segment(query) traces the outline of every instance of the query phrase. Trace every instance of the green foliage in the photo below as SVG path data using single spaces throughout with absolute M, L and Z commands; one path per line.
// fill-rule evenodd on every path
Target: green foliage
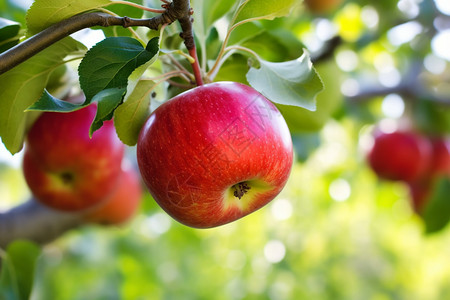
M 294 6 L 300 4 L 295 0 L 269 1 L 271 0 L 243 0 L 238 8 L 238 12 L 235 17 L 232 25 L 253 20 L 266 19 L 271 20 L 277 17 L 287 16 L 290 13 Z
M 41 252 L 40 248 L 31 242 L 18 240 L 10 244 L 4 253 L 0 248 L 1 269 L 0 270 L 0 298 L 6 300 L 28 300 L 32 290 L 34 279 L 34 273 L 37 259 Z
M 27 108 L 40 98 L 51 74 L 60 66 L 64 58 L 68 55 L 75 52 L 84 50 L 83 45 L 68 37 L 47 48 L 35 56 L 6 73 L 0 75 L 0 109 L 0 134 L 2 141 L 10 152 L 14 154 L 22 149 L 24 134 L 26 132 L 29 119 L 31 117 L 30 112 L 24 112 Z
M 321 80 L 323 80 L 324 90 L 318 93 L 316 97 L 316 110 L 312 111 L 299 107 L 287 107 L 283 105 L 278 105 L 278 107 L 282 113 L 287 123 L 292 134 L 301 133 L 310 133 L 319 132 L 330 119 L 343 102 L 343 96 L 340 91 L 341 80 L 339 70 L 335 62 L 331 60 L 314 65 L 317 73 L 322 74 Z M 329 74 L 333 74 L 333 76 L 329 76 Z
M 23 25 L 25 25 L 25 9 L 19 4 L 14 0 L 0 0 L 0 17 L 4 18 L 18 22 Z
M 147 80 L 148 81 L 139 81 L 135 88 L 129 97 L 127 101 L 120 105 L 115 112 L 114 122 L 117 130 L 117 133 L 122 142 L 131 146 L 136 145 L 139 133 L 149 115 L 150 95 L 152 93 L 155 83 Z
M 112 12 L 119 16 L 127 16 L 131 18 L 143 18 L 144 11 L 135 7 L 129 5 L 113 4 L 112 5 L 108 5 L 107 9 Z M 129 28 L 124 28 L 115 26 L 113 27 L 101 27 L 101 31 L 102 30 L 106 37 L 119 36 L 132 36 L 132 33 Z M 128 2 L 130 2 L 142 5 L 143 0 L 133 0 Z
M 279 197 L 265 208 L 235 223 L 218 228 L 202 231 L 187 228 L 170 220 L 147 195 L 140 215 L 128 226 L 118 229 L 87 227 L 71 232 L 49 246 L 38 268 L 32 299 L 228 299 L 450 299 L 447 245 L 450 241 L 449 216 L 449 179 L 444 179 L 436 185 L 423 216 L 415 215 L 411 209 L 407 186 L 398 182 L 380 182 L 368 169 L 361 149 L 372 126 L 385 119 L 391 124 L 408 124 L 431 135 L 449 135 L 450 121 L 447 97 L 449 67 L 446 61 L 446 70 L 423 83 L 428 89 L 426 94 L 415 95 L 418 85 L 407 91 L 399 91 L 406 107 L 401 119 L 389 116 L 383 108 L 385 94 L 344 101 L 341 83 L 356 83 L 359 92 L 372 85 L 379 88 L 384 66 L 396 69 L 402 77 L 416 65 L 423 66 L 423 58 L 433 53 L 429 42 L 435 33 L 436 9 L 432 0 L 422 1 L 418 17 L 412 17 L 399 9 L 398 1 L 347 0 L 340 9 L 317 18 L 298 6 L 302 1 L 228 0 L 194 0 L 194 31 L 203 71 L 214 81 L 235 81 L 252 85 L 274 101 L 282 112 L 292 132 L 297 158 L 289 184 Z M 91 132 L 113 116 L 118 136 L 126 145 L 135 146 L 140 131 L 152 108 L 159 104 L 152 92 L 162 101 L 190 87 L 192 78 L 171 77 L 173 81 L 167 82 L 168 72 L 180 71 L 175 63 L 190 71 L 189 61 L 178 53 L 186 51 L 179 35 L 180 28 L 176 21 L 161 32 L 142 29 L 101 28 L 108 38 L 92 49 L 82 61 L 79 81 L 90 102 L 98 102 L 99 110 Z M 0 137 L 12 154 L 21 150 L 24 134 L 38 113 L 31 110 L 70 111 L 81 108 L 58 99 L 54 91 L 63 85 L 60 78 L 67 78 L 65 58 L 73 54 L 84 56 L 86 49 L 70 38 L 56 44 L 0 77 Z M 103 8 L 122 16 L 140 18 L 154 15 L 129 6 L 114 4 L 108 0 L 36 0 L 28 13 L 27 28 L 20 29 L 19 23 L 25 26 L 23 11 L 11 1 L 0 0 L 0 16 L 19 22 L 0 21 L 0 52 L 18 42 L 25 29 L 31 35 L 67 17 Z M 9 248 L 6 254 L 2 253 L 3 264 L 0 277 L 0 297 L 28 298 L 33 269 L 22 269 L 29 276 L 18 284 L 16 265 L 27 251 L 11 256 Z M 345 45 L 332 50 L 327 60 L 312 64 L 307 54 L 296 60 L 308 46 L 323 42 L 324 47 L 311 54 L 315 58 L 328 49 L 324 35 L 329 34 L 328 29 L 337 31 Z M 417 38 L 401 45 L 393 45 L 387 35 L 398 24 L 418 21 L 423 28 Z M 348 68 L 348 59 L 342 59 L 343 49 L 358 57 L 354 69 Z M 140 44 L 160 35 L 160 53 L 155 39 L 151 51 Z M 0 180 L 0 195 L 10 197 L 4 188 L 6 180 Z M 269 260 L 278 251 L 285 251 L 280 261 Z M 438 88 L 443 88 L 439 103 L 432 97 Z M 160 0 L 145 1 L 144 5 L 159 7 Z M 35 260 L 22 259 L 28 268 L 34 265 Z M 378 20 L 376 26 L 368 26 L 375 14 Z M 426 77 L 427 69 L 422 69 L 419 78 Z M 390 93 L 398 87 L 383 87 Z M 210 72 L 217 59 L 218 68 Z M 350 188 L 348 197 L 341 196 Z M 76 62 L 67 67 L 77 68 Z
M 450 190 L 450 178 L 442 178 L 435 186 L 429 200 L 428 205 L 426 205 L 424 215 L 424 219 L 427 233 L 434 233 L 440 231 L 449 223 L 450 219 L 450 204 L 449 200 Z
M 230 11 L 232 7 L 236 5 L 236 1 L 220 0 L 215 1 L 203 0 L 192 0 L 191 4 L 195 12 L 200 18 L 193 23 L 196 35 L 200 40 L 204 41 L 208 35 L 213 23 L 226 14 Z
M 0 18 L 0 53 L 16 45 L 19 41 L 19 36 L 18 38 L 19 31 L 21 27 L 19 23 L 8 20 L 9 19 Z
M 202 65 L 207 72 L 207 60 L 221 60 L 226 51 L 220 45 L 224 43 L 215 27 L 215 21 L 223 17 L 228 18 L 231 22 L 227 35 L 234 31 L 233 44 L 253 49 L 262 57 L 259 62 L 260 69 L 251 69 L 248 75 L 250 84 L 257 86 L 254 81 L 267 77 L 290 89 L 283 90 L 283 97 L 274 98 L 275 89 L 263 91 L 276 102 L 303 107 L 310 109 L 314 108 L 314 95 L 322 88 L 319 78 L 311 66 L 308 57 L 278 65 L 263 59 L 267 58 L 276 61 L 286 61 L 298 57 L 301 45 L 289 31 L 272 31 L 251 21 L 267 19 L 268 20 L 288 15 L 298 3 L 294 1 L 283 1 L 271 2 L 255 0 L 237 2 L 221 1 L 194 1 L 193 6 L 201 16 L 201 22 L 194 22 L 203 61 Z M 158 39 L 152 38 L 145 50 L 139 41 L 129 37 L 132 31 L 115 28 L 102 28 L 106 35 L 110 37 L 99 43 L 86 53 L 79 66 L 79 83 L 86 97 L 85 106 L 95 100 L 99 106 L 99 112 L 91 127 L 91 134 L 102 125 L 103 121 L 110 119 L 114 116 L 122 121 L 129 117 L 130 107 L 134 109 L 132 121 L 116 122 L 117 133 L 122 141 L 129 145 L 133 145 L 137 139 L 138 126 L 142 125 L 149 112 L 143 104 L 148 104 L 149 100 L 142 101 L 143 94 L 142 90 L 134 92 L 146 70 L 158 59 Z M 19 122 L 18 115 L 23 119 L 34 111 L 53 111 L 66 112 L 75 110 L 82 107 L 62 102 L 51 92 L 58 89 L 56 82 L 65 75 L 59 73 L 62 69 L 58 69 L 58 78 L 54 80 L 51 72 L 40 73 L 39 85 L 34 84 L 31 95 L 16 95 L 11 102 L 21 102 L 23 107 L 17 105 L 15 114 L 8 113 L 6 120 L 8 132 L 0 130 L 3 141 L 12 154 L 21 149 L 26 128 L 23 121 Z M 36 0 L 27 13 L 27 34 L 32 35 L 64 19 L 108 6 L 111 12 L 138 18 L 144 15 L 143 11 L 129 5 L 115 4 L 109 0 L 85 1 L 46 1 Z M 221 62 L 213 77 L 248 83 L 242 72 L 248 72 L 247 61 L 243 59 L 233 59 L 223 65 L 225 71 L 221 72 Z M 162 51 L 164 55 L 174 55 L 181 45 L 181 40 L 178 36 L 179 29 L 168 29 L 169 35 L 160 43 L 169 48 Z M 277 69 L 289 67 L 299 78 L 285 78 L 277 73 Z M 167 70 L 164 63 L 157 72 L 150 72 L 158 76 L 175 69 L 171 67 Z M 159 33 L 150 33 L 143 38 L 142 32 L 133 32 L 142 41 Z M 10 87 L 11 93 L 19 93 L 16 88 L 30 89 L 26 80 L 22 87 Z M 227 73 L 227 69 L 242 70 L 240 80 L 236 74 Z M 4 75 L 4 79 L 15 80 L 13 70 Z M 252 35 L 255 26 L 259 28 L 259 36 Z M 61 59 L 75 51 L 61 53 Z M 115 112 L 122 104 L 129 102 L 127 106 Z M 272 57 L 271 52 L 282 54 Z M 32 123 L 31 117 L 25 124 Z M 157 80 L 155 87 L 162 82 Z M 42 56 L 49 52 L 42 52 Z M 179 64 L 186 65 L 185 61 Z M 138 0 L 134 3 L 142 3 Z
M 43 30 L 51 25 L 78 14 L 85 12 L 111 4 L 111 0 L 95 0 L 85 1 L 63 0 L 35 0 L 27 13 L 27 29 L 29 37 Z
M 28 111 L 47 111 L 68 112 L 77 110 L 95 101 L 98 105 L 97 113 L 90 129 L 90 135 L 101 127 L 104 121 L 112 119 L 115 109 L 120 105 L 127 91 L 128 80 L 131 74 L 142 65 L 150 61 L 154 61 L 154 58 L 158 52 L 158 38 L 152 39 L 145 49 L 137 40 L 127 37 L 110 37 L 97 44 L 87 52 L 79 67 L 80 81 L 81 87 L 86 97 L 85 104 L 73 104 L 57 99 L 46 92 L 38 101 L 28 108 Z M 120 136 L 124 141 L 128 138 L 124 130 L 120 130 Z M 121 125 L 120 121 L 117 126 Z
M 90 102 L 92 98 L 104 89 L 115 88 L 123 88 L 127 86 L 128 78 L 135 69 L 148 61 L 156 55 L 158 51 L 158 37 L 149 42 L 145 49 L 140 42 L 132 38 L 126 37 L 110 37 L 100 42 L 88 51 L 80 64 L 79 68 L 80 84 L 86 97 L 86 102 Z
M 61 112 L 69 112 L 77 110 L 82 108 L 83 106 L 79 104 L 75 104 L 70 102 L 61 100 L 53 96 L 45 89 L 43 94 L 40 99 L 25 110 L 28 111 L 38 111 Z
M 96 130 L 100 129 L 104 121 L 111 120 L 113 116 L 115 109 L 121 104 L 127 88 L 113 87 L 113 88 L 103 89 L 93 97 L 92 101 L 98 103 L 97 113 L 93 122 L 90 128 L 90 137 Z
M 450 108 L 443 103 L 435 103 L 429 99 L 421 99 L 414 105 L 414 110 L 415 118 L 419 128 L 424 131 L 432 135 L 435 134 L 444 134 L 450 132 Z
M 269 62 L 259 59 L 260 69 L 251 68 L 247 75 L 247 79 L 251 86 L 275 103 L 284 105 L 299 106 L 313 111 L 316 109 L 315 102 L 315 95 L 323 89 L 323 85 L 319 77 L 312 66 L 308 54 L 305 52 L 302 56 L 295 60 L 278 63 Z

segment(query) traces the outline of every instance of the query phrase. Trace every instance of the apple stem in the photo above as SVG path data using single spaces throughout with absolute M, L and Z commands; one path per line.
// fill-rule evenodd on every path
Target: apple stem
M 191 65 L 193 69 L 194 75 L 196 82 L 197 86 L 203 85 L 203 83 L 200 66 L 199 63 L 196 49 L 195 44 L 193 48 L 189 49 L 189 53 L 195 60 Z
M 234 190 L 233 195 L 238 198 L 240 199 L 251 189 L 246 182 L 239 182 L 239 183 L 233 186 Z

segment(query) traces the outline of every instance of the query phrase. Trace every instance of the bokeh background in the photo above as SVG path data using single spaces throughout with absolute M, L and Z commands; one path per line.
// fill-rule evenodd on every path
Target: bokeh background
M 425 234 L 424 221 L 411 209 L 409 192 L 405 183 L 380 180 L 367 165 L 365 156 L 372 142 L 371 132 L 375 126 L 391 131 L 400 126 L 413 126 L 431 133 L 449 134 L 450 80 L 450 2 L 446 0 L 391 0 L 375 1 L 343 1 L 327 12 L 314 13 L 301 6 L 287 18 L 262 25 L 288 29 L 317 60 L 315 65 L 325 84 L 325 90 L 318 98 L 318 113 L 304 113 L 305 124 L 293 131 L 297 159 L 286 188 L 271 204 L 239 221 L 218 228 L 204 230 L 192 229 L 175 222 L 158 207 L 147 192 L 137 216 L 125 226 L 112 228 L 91 225 L 70 231 L 55 241 L 45 246 L 37 264 L 32 299 L 274 299 L 450 299 L 450 232 L 448 227 L 433 234 Z M 0 210 L 6 210 L 27 200 L 31 197 L 21 172 L 21 153 L 11 156 L 0 144 Z M 0 16 L 23 22 L 28 2 L 0 0 Z M 77 35 L 89 44 L 101 37 L 97 31 Z M 412 87 L 421 82 L 423 94 L 418 95 Z M 128 157 L 134 161 L 134 148 L 128 148 Z M 261 55 L 270 50 L 257 48 Z

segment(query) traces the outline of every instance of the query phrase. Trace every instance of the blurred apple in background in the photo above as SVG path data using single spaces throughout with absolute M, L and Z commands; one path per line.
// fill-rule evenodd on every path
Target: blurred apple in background
M 136 213 L 143 195 L 139 174 L 129 165 L 124 167 L 124 169 L 120 175 L 117 184 L 117 186 L 107 200 L 106 200 L 98 206 L 89 211 L 83 218 L 88 222 L 90 222 L 105 225 L 120 225 L 130 220 Z
M 377 132 L 374 137 L 374 144 L 368 155 L 368 160 L 370 165 L 376 174 L 381 178 L 389 180 L 395 180 L 412 181 L 422 177 L 428 169 L 431 162 L 432 148 L 428 139 L 414 132 L 398 131 L 391 133 Z
M 450 139 L 446 137 L 431 137 L 431 143 L 433 148 L 433 152 L 430 169 L 430 173 L 434 175 L 441 176 L 450 176 Z
M 42 114 L 29 131 L 27 136 L 23 164 L 24 175 L 27 183 L 34 196 L 42 203 L 52 208 L 65 211 L 79 211 L 96 205 L 105 200 L 117 185 L 118 176 L 121 171 L 121 166 L 124 150 L 124 145 L 118 138 L 112 121 L 105 122 L 102 128 L 95 132 L 90 139 L 89 134 L 89 129 L 96 113 L 96 105 L 92 104 L 82 109 L 69 113 L 46 112 Z

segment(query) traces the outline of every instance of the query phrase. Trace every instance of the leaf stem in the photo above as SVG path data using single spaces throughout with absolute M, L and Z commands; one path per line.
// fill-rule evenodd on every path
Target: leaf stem
M 215 65 L 215 68 L 210 70 L 206 76 L 212 80 L 213 80 L 219 71 L 221 67 L 225 62 L 234 52 L 233 50 L 236 50 L 246 52 L 250 54 L 256 58 L 256 59 L 260 60 L 258 54 L 254 51 L 248 48 L 241 46 L 235 45 L 224 48 L 222 56 L 221 54 L 220 62 L 219 59 Z
M 145 44 L 143 40 L 138 34 L 132 27 L 128 27 L 125 29 L 128 29 L 135 38 L 139 40 L 142 44 Z M 109 10 L 102 8 L 97 9 L 101 11 L 102 11 L 115 17 L 120 17 L 120 16 Z M 114 32 L 115 36 L 118 36 L 117 32 L 116 27 L 112 27 L 114 28 Z
M 149 8 L 132 2 L 117 0 L 113 0 L 112 3 L 115 4 L 121 4 L 131 6 L 137 8 L 154 13 L 164 13 L 165 11 L 165 9 L 159 9 Z
M 226 47 L 232 31 L 239 25 L 241 24 L 239 23 L 234 25 L 229 28 L 225 37 L 218 55 L 214 64 L 212 68 L 208 71 L 207 76 L 208 77 L 212 76 L 210 75 L 213 74 L 214 74 L 218 72 L 218 70 L 216 70 L 219 66 L 220 62 L 226 51 Z
M 191 76 L 192 74 L 187 71 L 179 70 L 174 70 L 170 71 L 155 77 L 147 78 L 146 78 L 142 80 L 147 80 L 156 81 L 160 79 L 166 79 L 182 75 L 186 75 Z M 190 82 L 188 79 L 187 82 Z

